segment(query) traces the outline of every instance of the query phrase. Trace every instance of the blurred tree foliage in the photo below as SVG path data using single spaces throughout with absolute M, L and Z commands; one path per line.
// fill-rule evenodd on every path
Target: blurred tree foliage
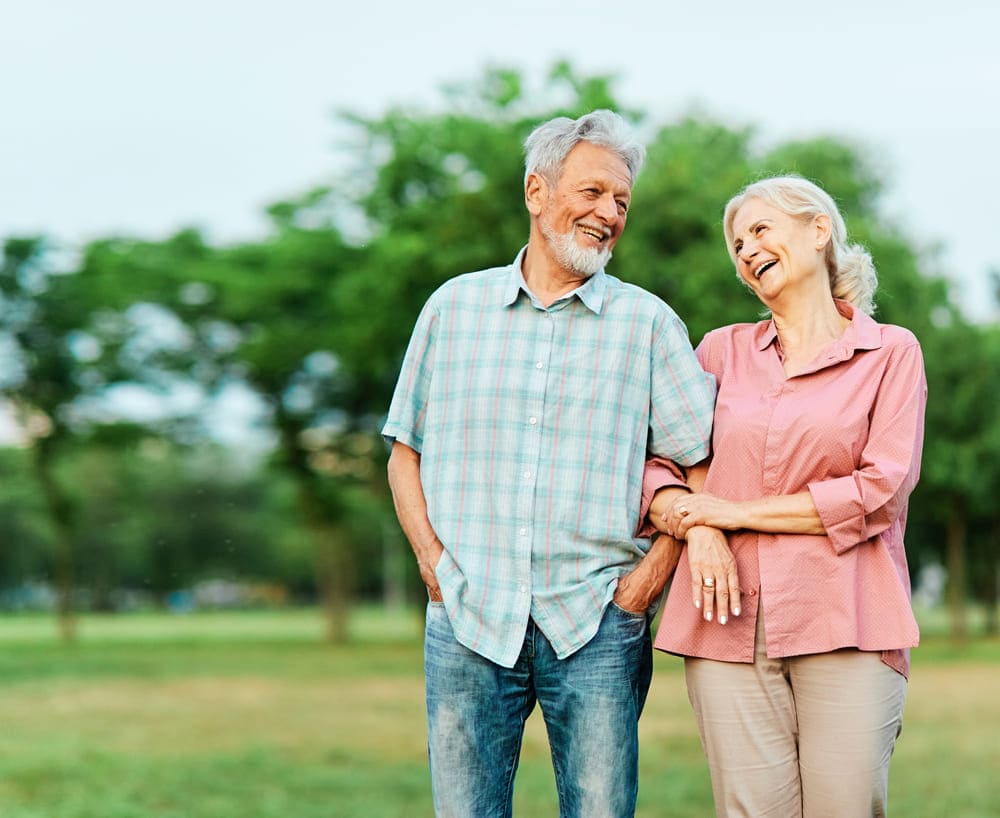
M 609 77 L 582 77 L 561 63 L 534 94 L 517 71 L 495 68 L 470 84 L 447 89 L 442 111 L 390 109 L 373 119 L 345 113 L 340 122 L 349 169 L 334 183 L 270 207 L 271 231 L 261 240 L 218 248 L 190 229 L 161 242 L 111 238 L 87 245 L 73 269 L 53 273 L 43 239 L 8 239 L 0 272 L 0 339 L 7 359 L 0 371 L 2 394 L 17 409 L 24 447 L 1 453 L 0 531 L 11 545 L 0 553 L 0 585 L 13 589 L 35 580 L 56 580 L 65 613 L 75 597 L 109 609 L 124 589 L 144 589 L 158 598 L 213 575 L 265 579 L 325 600 L 332 639 L 345 637 L 348 604 L 360 594 L 399 599 L 419 586 L 392 512 L 384 480 L 385 450 L 378 434 L 413 322 L 432 289 L 456 274 L 509 262 L 527 238 L 521 141 L 539 121 L 611 106 L 632 119 L 648 139 L 648 161 L 635 190 L 629 224 L 609 271 L 663 296 L 685 320 L 695 342 L 713 326 L 759 318 L 760 305 L 737 281 L 721 235 L 722 207 L 749 180 L 776 172 L 796 172 L 818 181 L 840 202 L 853 237 L 871 249 L 880 272 L 879 318 L 912 328 L 924 346 L 930 389 L 924 475 L 911 508 L 909 543 L 914 570 L 935 560 L 950 566 L 958 627 L 966 593 L 996 605 L 998 512 L 996 506 L 1000 452 L 996 367 L 1000 354 L 997 326 L 969 324 L 951 302 L 931 248 L 919 246 L 879 211 L 883 178 L 859 147 L 823 137 L 759 149 L 754 131 L 694 117 L 657 125 L 617 104 Z M 213 441 L 203 406 L 236 385 L 255 397 L 264 426 L 245 433 L 273 441 L 270 456 L 258 461 Z M 153 420 L 116 415 L 123 385 L 164 400 L 184 389 L 203 398 L 195 409 L 164 411 Z

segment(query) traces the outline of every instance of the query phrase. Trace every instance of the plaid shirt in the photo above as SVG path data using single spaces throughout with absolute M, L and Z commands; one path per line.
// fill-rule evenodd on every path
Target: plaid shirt
M 528 290 L 521 272 L 522 250 L 513 264 L 456 277 L 435 291 L 421 312 L 408 347 L 383 434 L 420 452 L 420 479 L 431 523 L 445 549 L 436 571 L 456 639 L 470 649 L 503 666 L 514 666 L 531 617 L 563 659 L 587 643 L 594 635 L 620 576 L 633 569 L 648 549 L 650 540 L 637 537 L 644 461 L 649 452 L 688 466 L 708 456 L 715 390 L 714 379 L 703 372 L 694 355 L 684 325 L 666 304 L 646 291 L 600 272 L 546 309 Z

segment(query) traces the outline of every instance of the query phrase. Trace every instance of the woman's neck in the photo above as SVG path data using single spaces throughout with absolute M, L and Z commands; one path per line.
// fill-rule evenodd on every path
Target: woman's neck
M 772 310 L 772 316 L 781 347 L 786 374 L 792 375 L 807 366 L 826 345 L 841 337 L 851 320 L 840 314 L 832 297 L 782 305 L 782 310 Z

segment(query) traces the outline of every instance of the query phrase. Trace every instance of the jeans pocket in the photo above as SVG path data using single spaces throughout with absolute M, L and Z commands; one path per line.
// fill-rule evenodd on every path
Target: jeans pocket
M 639 622 L 646 623 L 648 620 L 648 611 L 635 612 L 627 610 L 622 607 L 612 599 L 608 607 L 612 609 L 621 617 Z

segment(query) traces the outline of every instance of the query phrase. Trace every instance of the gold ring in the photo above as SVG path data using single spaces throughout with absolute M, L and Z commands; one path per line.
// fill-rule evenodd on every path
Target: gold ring
M 685 516 L 689 513 L 688 509 L 683 505 L 678 506 L 678 510 L 681 516 Z

